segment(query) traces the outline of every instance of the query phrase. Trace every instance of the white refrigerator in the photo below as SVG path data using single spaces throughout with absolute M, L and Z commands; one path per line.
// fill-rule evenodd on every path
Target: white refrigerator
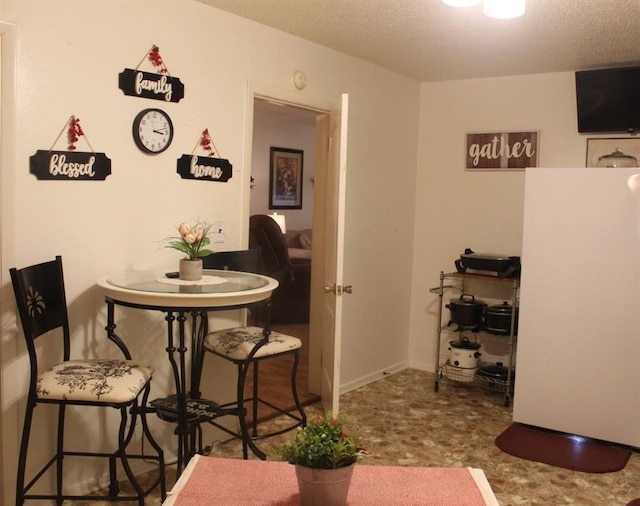
M 632 446 L 640 447 L 640 168 L 531 168 L 526 171 L 522 267 L 513 421 L 525 424 Z

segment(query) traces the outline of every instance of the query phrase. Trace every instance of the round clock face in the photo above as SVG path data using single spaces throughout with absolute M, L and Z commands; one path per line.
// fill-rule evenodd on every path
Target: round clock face
M 173 139 L 173 125 L 169 116 L 163 111 L 159 109 L 145 109 L 140 112 L 134 120 L 132 130 L 134 140 L 139 149 L 148 154 L 158 154 L 163 152 L 169 147 Z

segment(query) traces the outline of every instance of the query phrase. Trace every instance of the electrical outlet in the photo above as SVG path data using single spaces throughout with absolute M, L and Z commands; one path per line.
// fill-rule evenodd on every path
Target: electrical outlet
M 217 221 L 219 222 L 214 222 L 213 227 L 213 243 L 224 243 L 226 235 L 225 226 L 225 222 L 221 221 Z

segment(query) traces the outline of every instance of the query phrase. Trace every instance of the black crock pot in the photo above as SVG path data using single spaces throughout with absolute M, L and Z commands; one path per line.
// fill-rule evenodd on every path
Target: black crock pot
M 501 304 L 488 306 L 485 311 L 484 318 L 483 329 L 491 333 L 503 335 L 507 335 L 511 333 L 511 326 L 512 318 L 514 314 L 514 307 L 505 301 Z M 515 311 L 514 335 L 517 333 L 518 319 L 518 309 L 516 306 Z
M 479 377 L 480 376 L 488 379 L 502 381 L 507 381 L 508 375 L 508 368 L 504 366 L 502 362 L 498 362 L 495 364 L 488 364 L 480 367 L 477 373 Z M 515 375 L 515 372 L 512 368 L 511 374 L 513 379 Z
M 473 295 L 467 294 L 463 294 L 457 299 L 451 299 L 449 305 L 448 303 L 445 307 L 449 309 L 451 313 L 451 320 L 452 322 L 464 327 L 473 327 L 481 325 L 485 306 L 484 301 L 476 299 Z

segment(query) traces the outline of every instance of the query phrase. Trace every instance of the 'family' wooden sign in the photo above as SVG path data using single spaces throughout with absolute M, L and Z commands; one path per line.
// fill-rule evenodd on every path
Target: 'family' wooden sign
M 528 167 L 537 167 L 538 161 L 538 132 L 510 132 L 508 133 L 483 133 L 467 134 L 466 149 L 466 170 L 516 170 Z
M 119 75 L 118 83 L 120 88 L 125 95 L 137 97 L 177 103 L 184 97 L 184 86 L 179 78 L 171 76 L 159 51 L 159 47 L 154 44 L 142 60 L 135 69 L 125 68 Z M 147 59 L 157 72 L 152 73 L 139 70 L 139 66 Z
M 119 75 L 119 87 L 125 95 L 158 100 L 169 102 L 179 102 L 184 96 L 184 86 L 180 79 L 174 77 L 132 69 L 125 68 Z

